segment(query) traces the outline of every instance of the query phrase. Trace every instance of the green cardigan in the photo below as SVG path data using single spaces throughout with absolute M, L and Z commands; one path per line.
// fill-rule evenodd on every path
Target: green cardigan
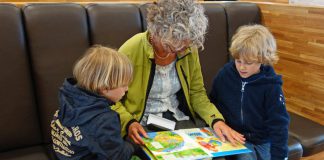
M 111 108 L 120 114 L 122 130 L 122 136 L 126 136 L 128 125 L 134 121 L 140 121 L 144 113 L 149 92 L 152 85 L 155 72 L 155 67 L 154 56 L 152 47 L 147 38 L 148 32 L 140 33 L 127 40 L 120 48 L 119 51 L 127 56 L 132 61 L 134 68 L 133 82 L 130 85 L 127 93 L 121 102 L 118 102 Z M 220 119 L 224 120 L 220 113 L 210 101 L 206 93 L 204 86 L 197 48 L 191 48 L 186 51 L 186 54 L 182 55 L 178 55 L 176 63 L 176 68 L 182 89 L 178 97 L 179 101 L 179 109 L 195 120 L 198 116 L 205 120 L 205 122 L 211 126 L 215 119 Z

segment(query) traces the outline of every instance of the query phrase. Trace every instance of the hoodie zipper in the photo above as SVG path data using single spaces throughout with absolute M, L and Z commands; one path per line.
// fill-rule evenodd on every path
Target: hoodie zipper
M 243 101 L 244 93 L 245 85 L 249 82 L 243 82 L 242 80 L 241 93 L 241 122 L 243 127 L 244 123 L 244 119 L 243 108 Z

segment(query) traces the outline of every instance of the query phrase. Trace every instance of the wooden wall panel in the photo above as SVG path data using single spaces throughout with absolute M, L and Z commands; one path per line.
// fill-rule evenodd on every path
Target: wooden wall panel
M 239 1 L 243 1 L 258 2 L 266 2 L 281 3 L 288 4 L 289 2 L 289 0 L 237 0 Z
M 283 75 L 284 85 L 283 87 L 286 98 L 286 102 L 288 110 L 296 113 L 324 125 L 324 8 L 318 7 L 293 6 L 293 5 L 274 4 L 258 3 L 262 13 L 262 21 L 264 25 L 270 28 L 277 40 L 278 52 L 280 59 L 275 68 L 278 73 Z

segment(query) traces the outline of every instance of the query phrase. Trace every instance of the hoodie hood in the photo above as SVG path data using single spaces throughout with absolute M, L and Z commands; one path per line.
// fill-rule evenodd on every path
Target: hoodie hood
M 240 81 L 256 84 L 267 84 L 271 83 L 274 84 L 278 84 L 282 85 L 282 76 L 276 74 L 272 66 L 265 65 L 261 65 L 260 70 L 260 72 L 251 76 L 247 78 L 244 78 L 240 77 L 239 73 L 236 68 L 235 66 L 235 62 L 233 61 L 232 61 L 224 66 L 224 70 L 225 74 L 229 74 L 229 77 L 231 77 L 235 79 L 239 79 Z
M 58 118 L 60 119 L 62 124 L 67 127 L 73 127 L 71 126 L 81 125 L 89 121 L 100 114 L 107 112 L 111 110 L 109 106 L 114 103 L 103 97 L 91 92 L 87 91 L 76 86 L 76 79 L 70 78 L 65 80 L 62 86 L 59 91 L 60 106 L 60 110 L 58 114 Z

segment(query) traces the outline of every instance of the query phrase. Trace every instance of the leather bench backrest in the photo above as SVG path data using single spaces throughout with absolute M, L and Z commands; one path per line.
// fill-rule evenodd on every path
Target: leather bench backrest
M 240 3 L 232 2 L 229 2 L 221 4 L 224 6 L 227 17 L 228 39 L 228 47 L 230 47 L 231 41 L 232 36 L 233 36 L 238 28 L 243 25 L 254 24 L 261 24 L 261 13 L 259 7 L 256 5 L 258 4 L 241 2 Z
M 207 15 L 209 22 L 209 26 L 208 28 L 204 45 L 205 49 L 200 53 L 200 59 L 204 81 L 205 87 L 208 94 L 212 87 L 212 83 L 214 78 L 218 72 L 221 67 L 228 62 L 227 35 L 227 24 L 225 11 L 223 7 L 219 4 L 203 4 L 205 10 L 205 14 Z
M 41 142 L 41 138 L 39 122 L 35 102 L 30 72 L 30 68 L 28 62 L 28 56 L 26 50 L 26 45 L 21 13 L 20 9 L 12 5 L 6 4 L 0 4 L 0 72 L 0 118 L 0 152 L 15 148 L 23 147 L 31 145 L 40 144 Z
M 108 46 L 117 49 L 127 40 L 137 33 L 143 32 L 142 26 L 141 17 L 139 9 L 136 5 L 132 4 L 90 4 L 86 7 L 89 19 L 89 26 L 90 30 L 91 44 L 99 44 Z
M 45 142 L 50 142 L 50 122 L 56 109 L 59 107 L 58 100 L 58 88 L 62 85 L 64 78 L 72 76 L 72 69 L 75 62 L 86 50 L 89 46 L 89 38 L 86 11 L 84 7 L 78 4 L 66 3 L 61 3 L 57 4 L 32 4 L 26 5 L 23 9 L 25 20 L 27 35 L 27 37 L 29 44 L 35 83 L 36 83 L 37 99 L 39 107 L 39 113 Z
M 139 5 L 141 17 L 143 25 L 143 30 L 146 31 L 147 29 L 147 23 L 146 19 L 147 13 L 147 7 L 151 4 L 149 3 L 145 3 L 140 5 Z

